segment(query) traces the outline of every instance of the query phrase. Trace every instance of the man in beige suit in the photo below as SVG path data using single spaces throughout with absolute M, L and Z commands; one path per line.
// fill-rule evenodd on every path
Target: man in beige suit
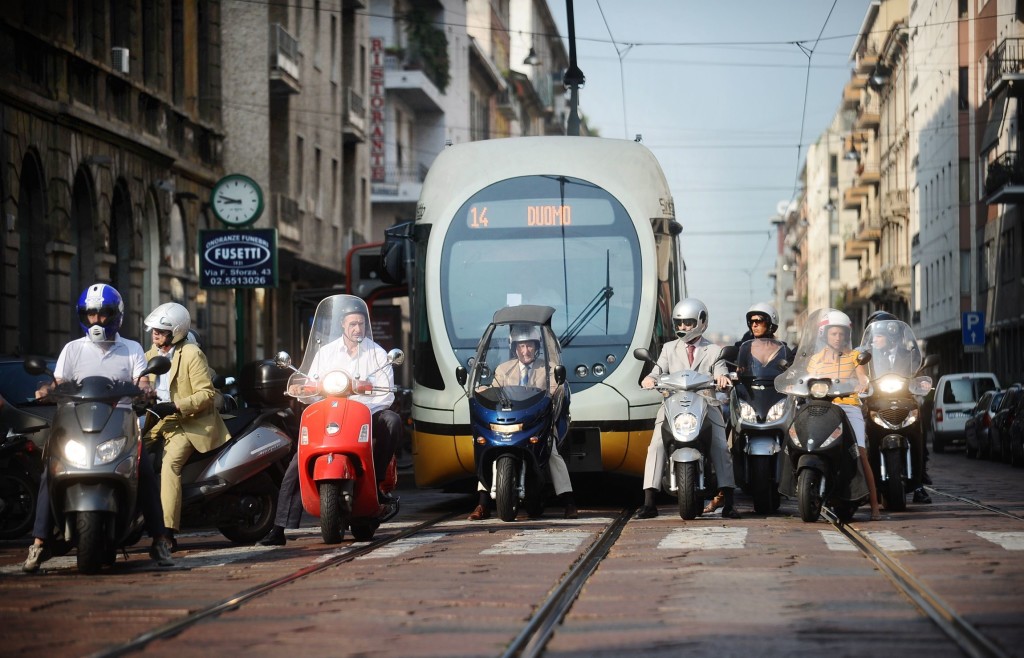
M 231 437 L 215 405 L 216 391 L 212 384 L 206 357 L 196 343 L 186 341 L 190 326 L 190 315 L 185 307 L 175 303 L 167 303 L 159 306 L 145 319 L 145 326 L 152 331 L 153 345 L 146 354 L 147 360 L 158 355 L 171 359 L 171 368 L 167 374 L 156 377 L 154 381 L 158 403 L 154 409 L 162 418 L 150 433 L 149 438 L 163 437 L 164 451 L 161 472 L 161 501 L 164 512 L 164 522 L 171 536 L 180 530 L 182 498 L 181 470 L 194 451 L 207 452 L 220 446 Z

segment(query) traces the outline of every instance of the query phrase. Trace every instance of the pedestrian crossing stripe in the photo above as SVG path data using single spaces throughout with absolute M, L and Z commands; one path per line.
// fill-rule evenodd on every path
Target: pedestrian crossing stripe
M 389 558 L 397 557 L 412 550 L 432 543 L 446 536 L 448 533 L 427 533 L 418 535 L 397 540 L 370 553 L 356 558 L 358 560 Z
M 998 532 L 976 531 L 971 530 L 971 533 L 998 545 L 1007 550 L 1024 550 L 1024 532 Z
M 592 536 L 592 532 L 585 530 L 553 530 L 535 529 L 524 531 L 489 548 L 481 551 L 481 555 L 498 555 L 547 554 L 570 553 L 576 551 L 582 543 Z
M 696 527 L 692 528 L 678 528 L 661 540 L 658 545 L 658 549 L 667 550 L 707 550 L 740 549 L 744 548 L 747 535 L 747 528 L 741 527 L 732 528 L 712 527 Z

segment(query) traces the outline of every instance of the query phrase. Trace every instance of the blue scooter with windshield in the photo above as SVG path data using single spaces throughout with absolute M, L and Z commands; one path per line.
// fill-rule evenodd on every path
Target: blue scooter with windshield
M 514 521 L 521 507 L 533 518 L 542 514 L 551 450 L 561 450 L 568 430 L 570 398 L 559 343 L 550 326 L 554 309 L 546 306 L 523 305 L 504 308 L 496 312 L 480 341 L 469 371 L 460 365 L 456 370 L 457 381 L 464 386 L 469 382 L 467 391 L 476 470 L 479 481 L 489 490 L 502 521 Z

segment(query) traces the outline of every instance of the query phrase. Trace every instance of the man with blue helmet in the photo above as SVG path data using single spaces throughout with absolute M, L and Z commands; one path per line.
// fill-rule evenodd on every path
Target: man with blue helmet
M 85 335 L 66 344 L 60 353 L 54 369 L 55 382 L 44 384 L 36 393 L 37 398 L 45 397 L 57 382 L 78 381 L 90 376 L 101 376 L 120 381 L 137 381 L 146 366 L 145 353 L 138 342 L 122 338 L 118 333 L 123 320 L 124 306 L 121 296 L 114 287 L 104 284 L 93 284 L 81 293 L 76 308 L 79 323 Z M 144 459 L 140 461 L 139 498 L 147 530 L 154 540 L 149 555 L 161 566 L 173 565 L 170 555 L 170 542 L 163 524 L 163 518 L 156 478 L 149 460 Z M 52 518 L 47 473 L 44 469 L 38 495 L 35 524 L 33 530 L 34 541 L 23 567 L 26 572 L 38 571 L 41 563 L 49 557 L 44 540 L 50 536 L 54 522 Z M 144 378 L 137 384 L 144 392 L 150 389 L 148 379 Z

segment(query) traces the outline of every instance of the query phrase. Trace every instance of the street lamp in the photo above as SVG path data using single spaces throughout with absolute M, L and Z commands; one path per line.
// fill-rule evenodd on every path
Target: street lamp
M 532 45 L 529 50 L 528 56 L 523 60 L 523 64 L 529 66 L 535 66 L 540 65 L 541 61 L 537 55 L 534 47 Z

